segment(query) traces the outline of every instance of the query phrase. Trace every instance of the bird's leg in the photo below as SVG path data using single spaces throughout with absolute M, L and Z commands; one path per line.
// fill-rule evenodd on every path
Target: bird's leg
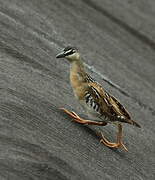
M 74 112 L 73 111 L 71 112 L 64 108 L 59 108 L 62 110 L 66 113 L 73 118 L 74 121 L 81 124 L 94 125 L 104 126 L 108 124 L 105 122 L 99 122 L 90 120 L 86 120 L 81 118 Z
M 116 148 L 123 147 L 125 151 L 129 151 L 128 150 L 125 146 L 122 141 L 122 125 L 120 124 L 118 124 L 118 128 L 117 141 L 118 142 L 114 143 L 109 142 L 102 134 L 102 140 L 101 138 L 100 142 L 107 146 L 112 148 Z

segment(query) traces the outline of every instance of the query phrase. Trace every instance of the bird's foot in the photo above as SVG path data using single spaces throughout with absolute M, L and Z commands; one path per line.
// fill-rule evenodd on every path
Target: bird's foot
M 120 148 L 120 147 L 124 148 L 125 151 L 129 151 L 128 150 L 124 144 L 123 145 L 122 138 L 122 125 L 120 124 L 118 124 L 118 129 L 117 142 L 115 143 L 110 142 L 104 137 L 102 133 L 101 132 L 102 140 L 101 138 L 100 142 L 107 146 L 111 148 Z M 62 110 L 67 114 L 73 118 L 73 121 L 81 124 L 91 125 L 95 125 L 104 126 L 108 124 L 104 122 L 99 122 L 90 120 L 86 120 L 79 117 L 75 112 L 71 111 L 71 112 L 64 108 L 59 108 Z
M 91 125 L 95 125 L 104 126 L 108 124 L 105 122 L 99 122 L 90 120 L 86 120 L 79 117 L 75 112 L 71 111 L 71 112 L 64 108 L 59 108 L 62 110 L 66 113 L 73 118 L 73 121 L 81 124 Z
M 75 112 L 71 111 L 71 112 L 64 108 L 60 108 L 60 110 L 64 110 L 63 111 L 74 119 L 79 119 L 80 118 Z
M 122 141 L 119 141 L 115 143 L 109 142 L 103 135 L 102 133 L 101 136 L 102 134 L 102 139 L 99 141 L 108 147 L 113 148 L 118 148 L 122 147 L 124 150 L 128 152 L 128 150 L 125 145 L 124 145 Z

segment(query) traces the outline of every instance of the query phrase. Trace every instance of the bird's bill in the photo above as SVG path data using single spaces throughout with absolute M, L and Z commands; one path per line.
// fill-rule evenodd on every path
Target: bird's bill
M 62 52 L 58 54 L 57 53 L 56 58 L 64 58 L 65 57 L 65 53 L 63 52 Z

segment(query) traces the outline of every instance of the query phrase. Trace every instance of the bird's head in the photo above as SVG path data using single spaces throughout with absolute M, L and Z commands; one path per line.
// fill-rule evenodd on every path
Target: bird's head
M 69 46 L 67 46 L 67 47 L 63 49 L 63 51 L 59 53 L 56 57 L 57 58 L 65 58 L 71 62 L 76 61 L 80 59 L 80 54 L 78 52 L 77 48 Z

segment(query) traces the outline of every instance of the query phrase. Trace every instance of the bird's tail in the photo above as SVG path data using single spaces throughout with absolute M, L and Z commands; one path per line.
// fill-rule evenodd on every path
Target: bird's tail
M 141 128 L 141 127 L 137 122 L 133 120 L 129 120 L 129 124 L 133 125 L 139 128 Z
M 127 119 L 123 118 L 125 119 L 121 118 L 120 117 L 119 121 L 133 125 L 140 128 L 142 127 L 135 121 L 131 119 Z

